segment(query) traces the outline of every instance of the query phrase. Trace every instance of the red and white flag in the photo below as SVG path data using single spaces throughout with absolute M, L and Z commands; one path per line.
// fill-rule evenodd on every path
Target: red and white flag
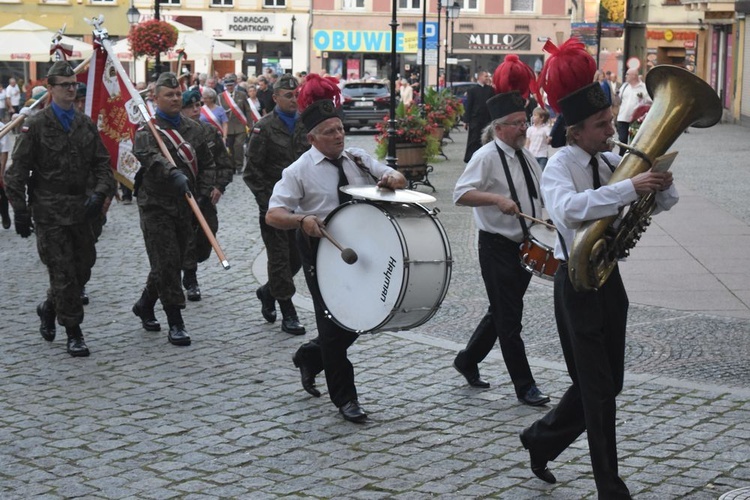
M 261 119 L 261 115 L 255 103 L 249 98 L 247 100 L 248 104 L 249 103 L 251 110 L 253 121 L 254 123 L 260 120 Z
M 248 124 L 247 120 L 243 113 L 227 90 L 225 90 L 221 95 L 224 101 L 229 107 L 231 111 L 240 122 L 247 126 Z
M 219 121 L 216 117 L 213 112 L 208 106 L 204 104 L 201 108 L 201 115 L 207 123 L 216 127 L 219 132 L 223 135 L 223 129 Z
M 95 54 L 91 61 L 88 71 L 86 106 L 85 111 L 92 119 L 97 126 L 101 138 L 111 157 L 112 167 L 117 180 L 132 189 L 135 176 L 141 165 L 132 153 L 134 136 L 139 122 L 139 113 L 135 104 L 103 47 L 95 40 Z

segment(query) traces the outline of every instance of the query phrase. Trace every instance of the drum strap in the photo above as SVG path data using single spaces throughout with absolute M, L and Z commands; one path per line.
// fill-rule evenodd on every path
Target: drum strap
M 511 176 L 509 167 L 506 156 L 499 146 L 496 143 L 496 147 L 502 163 L 511 197 L 520 209 L 521 205 Z M 525 238 L 529 236 L 529 231 L 525 221 L 523 218 L 518 218 L 520 224 Z M 533 196 L 531 191 L 533 187 L 533 179 L 531 186 L 527 186 L 529 190 L 529 197 L 532 208 L 532 216 L 536 217 L 534 204 L 533 201 Z M 525 179 L 529 179 L 530 175 L 525 175 Z M 535 188 L 533 193 L 536 193 Z
M 361 157 L 352 154 L 347 151 L 345 151 L 346 156 L 357 165 L 358 168 L 367 174 L 377 183 L 380 180 L 374 175 L 373 175 L 369 168 L 366 166 L 364 164 Z

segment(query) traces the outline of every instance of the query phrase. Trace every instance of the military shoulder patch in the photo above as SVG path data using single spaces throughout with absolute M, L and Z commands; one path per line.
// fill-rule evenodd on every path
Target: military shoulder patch
M 256 134 L 260 134 L 261 130 L 259 127 L 255 127 L 252 129 L 252 133 Z
M 25 126 L 22 126 L 21 131 L 23 133 L 25 133 L 29 131 L 29 127 L 27 125 L 23 125 Z

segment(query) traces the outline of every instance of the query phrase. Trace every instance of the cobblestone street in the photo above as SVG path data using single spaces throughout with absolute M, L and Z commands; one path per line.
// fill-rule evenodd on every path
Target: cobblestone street
M 466 132 L 456 131 L 430 176 L 453 255 L 453 275 L 447 297 L 435 317 L 413 331 L 364 335 L 349 349 L 362 405 L 371 417 L 364 426 L 344 422 L 328 398 L 322 374 L 317 381 L 324 395 L 317 400 L 304 393 L 290 357 L 301 343 L 315 337 L 315 322 L 302 275 L 298 276 L 298 312 L 309 333 L 295 338 L 263 320 L 254 290 L 265 280 L 265 257 L 257 220 L 257 206 L 238 175 L 219 204 L 219 239 L 232 267 L 224 272 L 214 255 L 198 269 L 203 301 L 189 304 L 183 316 L 194 344 L 180 348 L 168 344 L 165 332 L 147 333 L 131 311 L 149 272 L 136 206 L 113 203 L 98 249 L 98 260 L 87 289 L 91 298 L 82 327 L 92 356 L 75 359 L 66 354 L 62 330 L 53 344 L 40 339 L 35 309 L 47 290 L 47 274 L 38 257 L 35 238 L 21 239 L 12 230 L 0 230 L 2 318 L 0 328 L 5 347 L 0 355 L 0 498 L 186 498 L 359 498 L 363 499 L 480 498 L 597 498 L 585 436 L 549 465 L 559 481 L 551 486 L 533 477 L 517 434 L 547 410 L 518 404 L 498 347 L 481 366 L 482 376 L 493 384 L 488 390 L 471 389 L 451 365 L 488 306 L 476 256 L 476 231 L 470 209 L 452 205 L 452 188 L 462 169 Z M 618 437 L 621 474 L 636 499 L 715 499 L 732 490 L 750 487 L 750 290 L 745 241 L 750 235 L 750 169 L 747 164 L 750 129 L 726 124 L 705 130 L 692 129 L 674 144 L 680 155 L 673 168 L 676 184 L 686 201 L 697 200 L 723 216 L 713 224 L 728 228 L 723 240 L 708 243 L 735 251 L 721 275 L 723 286 L 692 305 L 664 307 L 664 293 L 638 267 L 659 258 L 665 267 L 677 256 L 657 255 L 659 240 L 672 238 L 671 227 L 698 216 L 678 203 L 669 215 L 658 215 L 622 271 L 631 297 L 624 390 L 618 398 Z M 525 299 L 524 339 L 536 380 L 555 404 L 569 384 L 555 328 L 551 283 L 534 278 Z M 355 131 L 347 142 L 374 151 L 373 134 Z M 692 254 L 703 268 L 713 273 L 712 255 Z M 687 300 L 694 289 L 680 289 L 674 294 Z M 674 275 L 696 273 L 699 269 L 678 268 Z M 157 318 L 166 326 L 166 317 L 158 305 Z

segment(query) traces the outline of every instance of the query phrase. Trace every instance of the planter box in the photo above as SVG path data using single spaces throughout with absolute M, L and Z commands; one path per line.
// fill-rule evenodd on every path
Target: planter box
M 399 168 L 413 166 L 421 166 L 426 165 L 425 154 L 426 148 L 426 144 L 400 143 L 396 143 L 396 155 Z

